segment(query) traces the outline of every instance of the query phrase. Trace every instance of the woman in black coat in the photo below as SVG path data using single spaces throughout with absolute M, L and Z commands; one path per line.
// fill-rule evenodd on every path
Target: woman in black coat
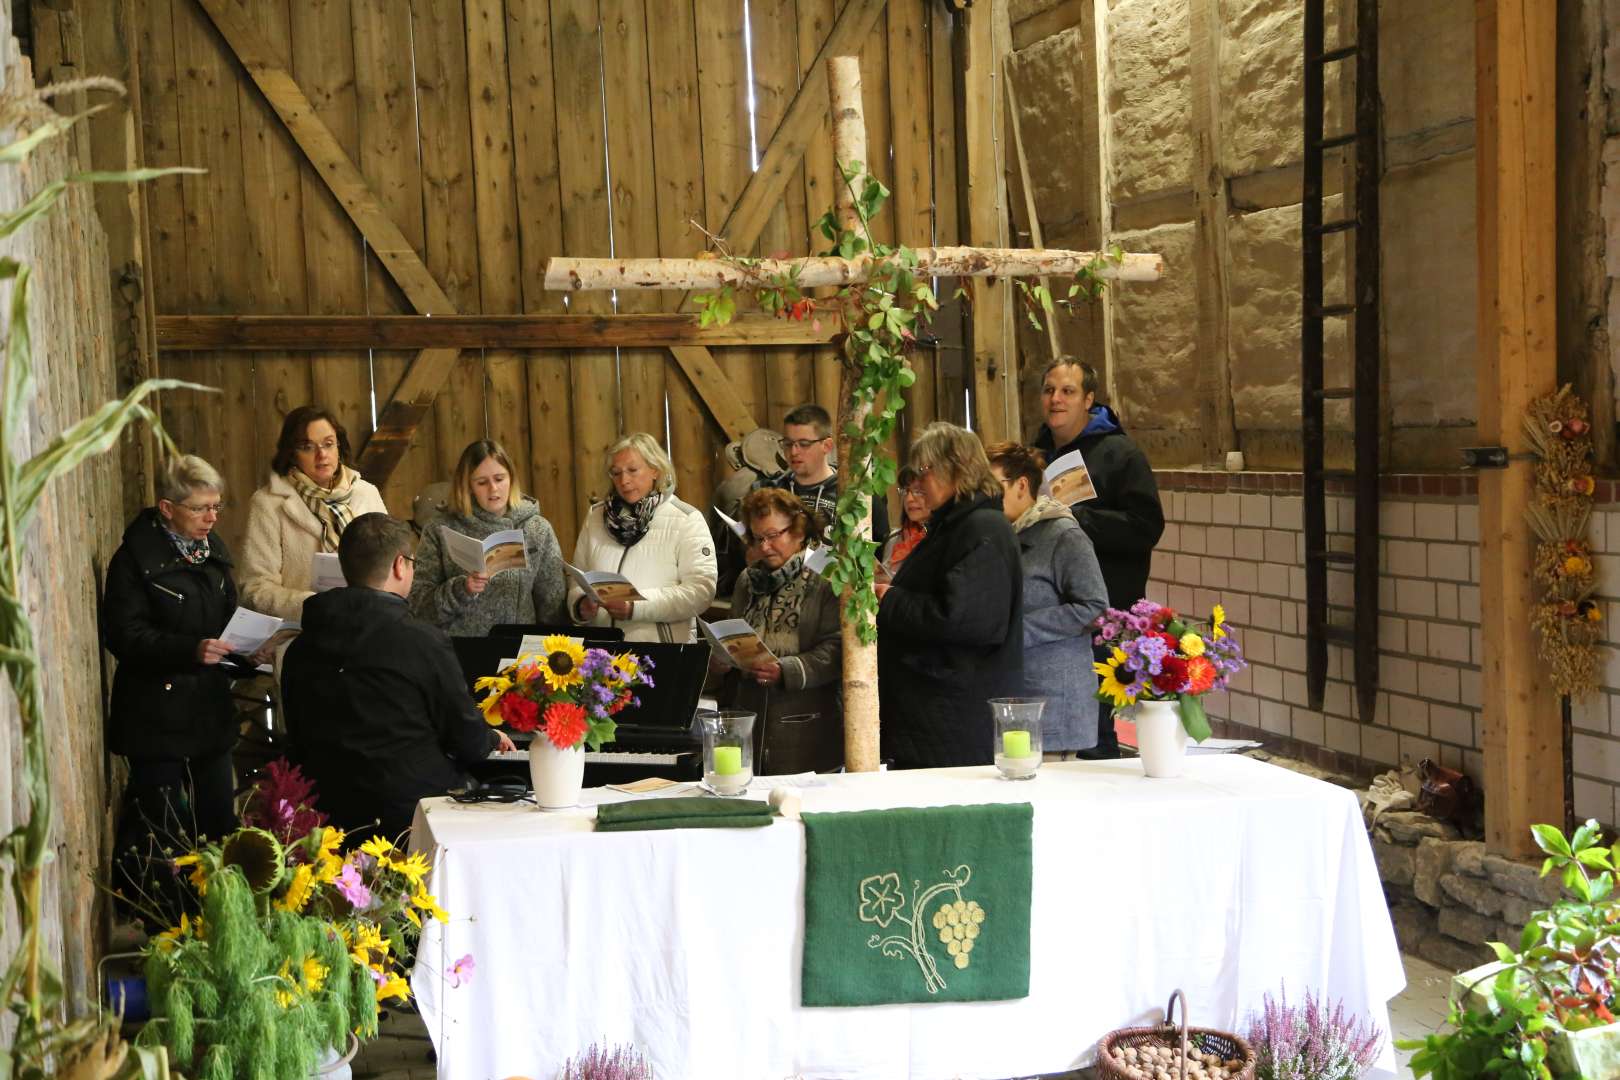
M 148 834 L 167 844 L 201 836 L 218 838 L 236 828 L 231 750 L 239 734 L 228 671 L 220 665 L 230 650 L 218 639 L 238 605 L 231 560 L 223 542 L 211 533 L 219 515 L 222 480 L 204 460 L 187 454 L 169 463 L 160 479 L 157 505 L 142 511 L 126 529 L 122 543 L 109 562 L 102 616 L 106 647 L 119 660 L 113 684 L 109 748 L 129 760 L 130 776 L 118 839 L 121 854 Z
M 931 514 L 927 535 L 908 556 L 890 585 L 878 585 L 879 683 L 883 756 L 900 768 L 987 764 L 993 761 L 993 725 L 986 699 L 1023 693 L 1022 580 L 1018 542 L 1002 511 L 1001 492 L 977 435 L 954 425 L 938 421 L 925 428 L 908 455 Z

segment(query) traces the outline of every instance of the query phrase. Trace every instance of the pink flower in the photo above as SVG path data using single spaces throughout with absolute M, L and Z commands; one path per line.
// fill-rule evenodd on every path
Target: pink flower
M 335 884 L 339 891 L 356 910 L 362 910 L 370 905 L 372 898 L 368 888 L 364 883 L 357 867 L 352 863 L 346 863 L 338 876 Z
M 452 988 L 457 988 L 470 982 L 475 966 L 475 962 L 472 954 L 467 954 L 453 964 L 448 975 L 448 979 Z

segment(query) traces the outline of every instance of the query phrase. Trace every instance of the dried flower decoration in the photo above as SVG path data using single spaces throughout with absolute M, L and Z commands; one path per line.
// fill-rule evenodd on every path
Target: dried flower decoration
M 1534 400 L 1524 420 L 1524 432 L 1537 459 L 1534 498 L 1525 516 L 1537 539 L 1533 567 L 1534 579 L 1545 591 L 1531 613 L 1532 625 L 1540 636 L 1538 655 L 1547 664 L 1557 693 L 1576 698 L 1594 690 L 1597 678 L 1597 644 L 1601 631 L 1602 609 L 1592 598 L 1597 586 L 1595 565 L 1587 538 L 1596 482 L 1592 475 L 1592 445 L 1586 404 L 1566 385 L 1554 393 Z

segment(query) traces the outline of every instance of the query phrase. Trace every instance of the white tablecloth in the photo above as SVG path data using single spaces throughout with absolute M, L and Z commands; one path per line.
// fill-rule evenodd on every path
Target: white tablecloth
M 809 1077 L 1009 1077 L 1071 1068 L 1090 1061 L 1097 1038 L 1117 1026 L 1155 1021 L 1173 987 L 1185 989 L 1194 1024 L 1236 1030 L 1266 991 L 1324 992 L 1388 1031 L 1387 1001 L 1404 987 L 1403 970 L 1369 844 L 1353 793 L 1243 757 L 1191 757 L 1180 780 L 1147 780 L 1135 761 L 1048 764 L 1032 783 L 1001 782 L 989 767 L 827 777 L 828 785 L 803 791 L 806 811 L 1027 801 L 1035 805 L 1030 996 L 1009 1002 L 811 1009 L 799 1007 L 804 836 L 801 824 L 781 818 L 767 828 L 593 833 L 591 808 L 548 815 L 526 805 L 422 803 L 413 830 L 414 846 L 433 853 L 432 889 L 452 918 L 425 931 L 412 984 L 438 1053 L 441 1078 L 551 1077 L 593 1042 L 632 1043 L 649 1056 L 660 1080 Z M 441 975 L 468 952 L 477 964 L 472 982 L 453 989 Z M 1379 1075 L 1394 1076 L 1394 1052 L 1386 1039 Z M 584 796 L 591 804 L 627 797 L 595 789 Z

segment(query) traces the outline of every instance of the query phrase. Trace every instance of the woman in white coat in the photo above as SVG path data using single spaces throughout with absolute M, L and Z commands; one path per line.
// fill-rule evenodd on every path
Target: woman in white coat
M 578 623 L 618 626 L 629 640 L 686 642 L 694 639 L 696 617 L 706 611 L 716 593 L 717 568 L 712 539 L 702 514 L 674 496 L 674 475 L 672 463 L 652 436 L 637 432 L 620 439 L 607 452 L 607 470 L 615 492 L 605 502 L 594 504 L 588 512 L 575 548 L 573 565 L 584 571 L 611 571 L 625 576 L 645 599 L 633 601 L 609 601 L 600 607 L 576 585 L 569 592 L 569 608 Z
M 305 599 L 312 595 L 311 568 L 315 552 L 335 553 L 344 527 L 360 514 L 387 511 L 379 491 L 349 466 L 350 448 L 346 431 L 331 412 L 308 404 L 291 411 L 283 423 L 268 483 L 253 493 L 237 577 L 241 606 L 279 618 L 300 620 Z

